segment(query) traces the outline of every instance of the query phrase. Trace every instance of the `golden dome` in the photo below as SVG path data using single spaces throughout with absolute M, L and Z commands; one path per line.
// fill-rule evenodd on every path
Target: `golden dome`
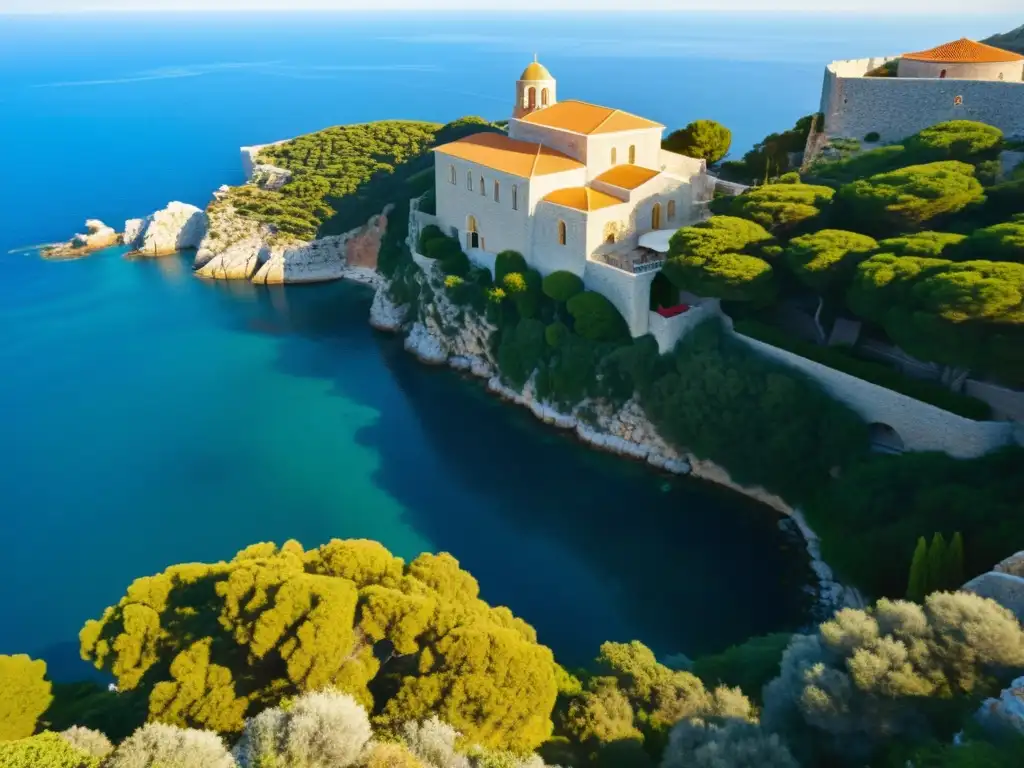
M 554 78 L 546 68 L 541 64 L 535 60 L 528 65 L 521 75 L 520 80 L 529 80 L 533 81 L 540 80 L 553 80 Z

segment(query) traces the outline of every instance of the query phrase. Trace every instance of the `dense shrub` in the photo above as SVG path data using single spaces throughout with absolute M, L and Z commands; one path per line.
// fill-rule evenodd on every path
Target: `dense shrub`
M 591 291 L 584 291 L 573 296 L 566 302 L 566 308 L 573 319 L 573 327 L 576 334 L 585 339 L 593 341 L 620 341 L 629 337 L 628 329 L 624 320 L 619 312 L 611 302 L 601 294 Z
M 240 731 L 251 705 L 332 685 L 367 705 L 375 704 L 382 725 L 438 714 L 481 745 L 530 750 L 550 735 L 550 713 L 556 694 L 555 666 L 550 650 L 537 644 L 534 630 L 503 608 L 494 609 L 479 599 L 477 582 L 448 555 L 422 555 L 406 565 L 376 542 L 334 540 L 307 553 L 293 540 L 280 548 L 270 543 L 250 546 L 228 562 L 181 565 L 131 584 L 125 597 L 98 620 L 88 622 L 80 634 L 83 656 L 116 676 L 121 691 L 140 689 L 148 694 L 150 716 L 178 724 L 209 727 L 224 732 Z M 371 694 L 368 686 L 381 674 L 392 682 Z M 379 648 L 395 649 L 382 663 L 375 650 Z M 537 334 L 543 347 L 543 325 Z
M 953 413 L 975 420 L 986 420 L 991 418 L 991 408 L 986 402 L 954 392 L 940 385 L 906 376 L 899 371 L 883 364 L 857 358 L 840 348 L 834 347 L 825 347 L 804 341 L 776 328 L 763 324 L 751 319 L 740 319 L 734 323 L 737 332 L 751 337 L 856 377 L 931 404 Z
M 961 260 L 1011 261 L 1024 264 L 1024 214 L 1018 214 L 1011 220 L 974 231 L 972 234 L 947 253 L 945 257 Z
M 671 367 L 640 394 L 643 408 L 664 438 L 728 469 L 733 480 L 748 485 L 762 485 L 796 504 L 831 479 L 831 473 L 852 463 L 867 451 L 867 427 L 850 409 L 830 398 L 802 374 L 757 355 L 740 341 L 729 337 L 717 322 L 706 322 L 682 339 L 666 361 Z
M 800 281 L 820 295 L 828 295 L 844 288 L 853 276 L 856 266 L 870 254 L 878 245 L 874 239 L 861 234 L 833 229 L 826 229 L 795 238 L 786 246 L 785 261 Z
M 799 183 L 781 183 L 764 185 L 752 188 L 746 192 L 731 199 L 726 213 L 751 220 L 773 233 L 780 235 L 812 227 L 836 192 L 830 187 Z
M 818 160 L 812 165 L 809 175 L 817 181 L 837 187 L 910 164 L 903 144 L 885 146 L 859 153 L 847 158 L 838 160 Z
M 916 256 L 930 258 L 952 258 L 945 252 L 965 239 L 964 235 L 954 233 L 927 231 L 923 231 L 890 238 L 878 242 L 878 252 L 891 254 L 897 256 Z
M 35 736 L 13 740 L 0 740 L 0 765 L 4 768 L 99 768 L 99 760 L 88 753 L 74 747 L 65 739 L 56 733 L 46 732 Z M 177 768 L 175 765 L 168 768 Z
M 426 240 L 422 244 L 422 255 L 432 259 L 443 261 L 463 252 L 459 241 L 442 234 Z
M 804 150 L 816 115 L 808 115 L 799 119 L 793 128 L 783 132 L 770 134 L 744 155 L 741 161 L 722 163 L 722 171 L 725 176 L 744 182 L 761 181 L 783 174 L 790 170 L 790 155 Z
M 562 303 L 566 302 L 574 296 L 584 290 L 582 279 L 573 273 L 566 271 L 555 271 L 543 278 L 542 289 L 545 295 L 554 301 Z
M 72 747 L 97 759 L 101 759 L 107 756 L 113 750 L 113 746 L 109 739 L 101 732 L 80 726 L 74 726 L 58 734 Z
M 965 120 L 953 120 L 933 125 L 908 138 L 905 143 L 915 162 L 930 162 L 942 160 L 957 160 L 967 162 L 976 162 L 986 157 L 993 157 L 997 154 L 1002 144 L 1003 134 L 997 127 L 978 122 Z
M 35 730 L 37 721 L 52 702 L 51 683 L 46 678 L 46 662 L 31 659 L 24 654 L 10 656 L 0 654 L 0 740 L 12 740 L 30 736 Z
M 724 685 L 741 689 L 756 702 L 760 703 L 763 686 L 778 675 L 781 658 L 791 638 L 790 633 L 776 633 L 752 638 L 736 646 L 732 646 L 717 654 L 700 657 L 695 660 L 692 671 L 710 688 Z
M 843 473 L 829 492 L 813 500 L 805 510 L 813 528 L 822 538 L 822 557 L 844 577 L 873 595 L 903 597 L 907 584 L 907 571 L 917 539 L 941 532 L 950 537 L 955 531 L 963 533 L 965 578 L 970 578 L 991 568 L 993 564 L 1024 548 L 1024 521 L 1018 513 L 1024 495 L 1024 449 L 1010 448 L 972 460 L 955 459 L 940 453 L 908 453 L 898 456 L 878 456 Z
M 507 250 L 497 253 L 495 263 L 495 283 L 501 284 L 506 275 L 514 272 L 523 274 L 527 272 L 528 266 L 522 254 L 511 250 Z
M 418 240 L 418 252 L 425 256 L 428 250 L 427 245 L 432 241 L 447 237 L 438 226 L 431 224 L 422 228 Z
M 682 129 L 673 132 L 663 141 L 663 148 L 669 151 L 695 158 L 704 159 L 711 165 L 726 156 L 731 145 L 732 135 L 728 128 L 712 120 L 701 119 L 692 122 Z
M 722 725 L 700 721 L 685 720 L 678 723 L 671 731 L 661 768 L 799 768 L 798 763 L 778 735 L 766 732 L 756 725 L 742 722 L 727 721 Z
M 545 328 L 544 324 L 533 318 L 523 318 L 516 325 L 507 327 L 503 332 L 498 354 L 498 360 L 502 376 L 517 388 L 522 388 L 534 370 L 543 362 L 546 351 Z
M 151 723 L 142 727 L 119 745 L 104 764 L 104 768 L 235 768 L 235 762 L 215 732 L 187 729 L 161 723 Z

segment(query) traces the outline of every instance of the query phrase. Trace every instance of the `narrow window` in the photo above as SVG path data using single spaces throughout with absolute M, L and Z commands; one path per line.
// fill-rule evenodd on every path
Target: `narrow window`
M 947 73 L 947 69 L 942 69 L 939 74 L 939 78 L 942 79 L 946 78 Z
M 676 216 L 676 200 L 670 200 L 667 204 L 667 219 L 670 221 L 674 221 Z
M 617 165 L 617 150 L 613 147 L 610 152 L 610 162 L 612 166 Z
M 636 160 L 636 149 L 635 145 L 630 145 L 628 152 L 628 160 L 629 164 L 635 164 Z
M 499 182 L 496 180 L 493 187 L 493 197 L 495 202 L 500 202 Z
M 449 165 L 449 182 L 454 185 L 456 182 L 456 170 L 454 165 Z
M 479 182 L 480 182 L 479 186 L 480 196 L 486 196 L 486 188 L 484 177 L 480 176 Z
M 518 186 L 513 184 L 512 189 L 512 210 L 518 210 Z
M 536 91 L 535 87 L 530 86 L 527 90 L 527 108 L 531 110 L 536 109 Z
M 567 239 L 567 231 L 565 222 L 560 220 L 558 223 L 558 241 L 560 245 L 566 245 Z
M 660 229 L 661 219 L 661 203 L 655 203 L 652 209 L 651 222 L 651 229 L 654 230 Z
M 471 192 L 473 189 L 473 175 L 470 170 L 467 174 L 467 187 Z
M 548 89 L 544 87 L 541 91 L 541 106 L 548 106 Z

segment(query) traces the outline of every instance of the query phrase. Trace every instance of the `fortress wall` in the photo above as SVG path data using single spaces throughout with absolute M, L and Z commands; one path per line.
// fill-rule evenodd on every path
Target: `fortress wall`
M 721 314 L 720 303 L 718 299 L 705 299 L 701 304 L 691 307 L 687 312 L 670 318 L 666 318 L 653 311 L 649 312 L 649 331 L 654 337 L 658 344 L 660 354 L 666 354 L 674 348 L 680 339 L 687 335 L 690 331 L 707 319 Z
M 878 132 L 883 142 L 896 142 L 927 127 L 946 120 L 963 119 L 981 121 L 998 127 L 1009 137 L 1024 137 L 1024 83 L 938 79 L 835 77 L 831 65 L 826 71 L 821 110 L 825 113 L 825 130 L 828 135 L 861 139 L 870 132 Z M 955 104 L 956 97 L 961 97 L 962 105 Z
M 737 338 L 763 355 L 803 372 L 819 383 L 828 394 L 849 406 L 870 424 L 886 424 L 897 432 L 907 450 L 920 451 L 941 451 L 957 458 L 974 458 L 1014 441 L 1014 424 L 1009 422 L 974 421 L 839 371 L 755 339 L 736 333 Z
M 658 270 L 637 275 L 625 272 L 609 265 L 594 261 L 586 261 L 583 277 L 585 289 L 602 293 L 619 311 L 626 321 L 632 336 L 636 337 L 646 334 L 649 329 L 649 308 L 650 286 Z

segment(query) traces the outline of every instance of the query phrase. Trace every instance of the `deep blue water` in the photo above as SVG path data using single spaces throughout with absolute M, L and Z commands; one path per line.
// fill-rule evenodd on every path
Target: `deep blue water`
M 0 652 L 24 651 L 50 658 L 57 674 L 71 674 L 77 628 L 121 595 L 129 580 L 180 561 L 222 559 L 252 541 L 296 538 L 310 547 L 335 536 L 376 538 L 406 558 L 424 550 L 451 550 L 481 582 L 485 598 L 527 618 L 567 664 L 584 661 L 603 639 L 642 639 L 663 653 L 708 651 L 753 634 L 801 624 L 806 566 L 793 543 L 777 532 L 775 515 L 741 498 L 690 480 L 666 478 L 635 464 L 587 451 L 448 371 L 426 370 L 366 325 L 370 294 L 347 284 L 269 289 L 194 280 L 185 257 L 128 263 L 114 250 L 75 262 L 47 263 L 23 247 L 67 237 L 89 216 L 117 223 L 177 199 L 203 205 L 216 185 L 240 182 L 238 146 L 292 136 L 331 124 L 394 117 L 448 120 L 467 113 L 506 117 L 516 77 L 535 50 L 559 80 L 559 96 L 605 102 L 678 126 L 698 117 L 713 117 L 733 127 L 737 151 L 815 109 L 825 60 L 921 48 L 964 34 L 978 36 L 1014 26 L 1014 19 L 659 16 L 587 17 L 407 16 L 0 17 L 0 329 L 0 525 L 2 530 Z

